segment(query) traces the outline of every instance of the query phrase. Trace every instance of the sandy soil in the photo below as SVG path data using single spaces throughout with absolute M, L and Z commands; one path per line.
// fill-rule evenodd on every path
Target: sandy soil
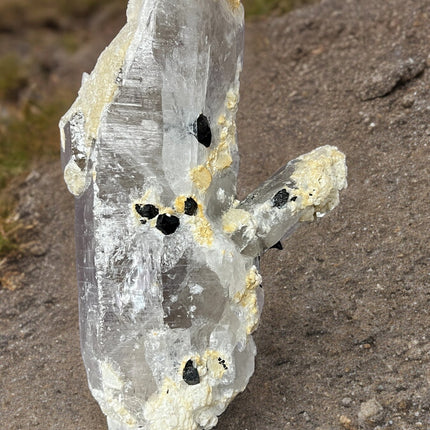
M 349 167 L 349 188 L 343 194 L 339 208 L 315 224 L 306 224 L 285 242 L 283 251 L 270 250 L 262 259 L 266 303 L 261 324 L 255 335 L 258 351 L 255 374 L 246 389 L 220 418 L 217 430 L 430 429 L 430 315 L 429 218 L 430 210 L 430 72 L 430 0 L 328 0 L 284 16 L 248 24 L 240 110 L 238 120 L 241 155 L 240 196 L 245 195 L 289 160 L 322 144 L 334 144 L 346 153 Z M 79 350 L 73 238 L 73 202 L 62 182 L 59 163 L 40 165 L 24 182 L 13 188 L 20 201 L 17 217 L 28 226 L 25 250 L 21 258 L 7 261 L 0 268 L 0 420 L 2 429 L 106 429 L 105 419 L 89 393 Z M 90 42 L 70 60 L 73 66 L 60 65 L 77 85 L 82 69 L 90 70 L 103 41 Z M 105 31 L 102 36 L 105 44 L 112 35 Z

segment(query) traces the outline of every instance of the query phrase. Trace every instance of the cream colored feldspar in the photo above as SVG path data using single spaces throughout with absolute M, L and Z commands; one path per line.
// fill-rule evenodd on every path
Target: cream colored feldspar
M 297 160 L 294 173 L 290 176 L 295 185 L 294 189 L 287 189 L 300 198 L 294 210 L 299 211 L 311 206 L 313 210 L 312 216 L 308 215 L 302 220 L 312 220 L 314 214 L 322 215 L 328 212 L 337 206 L 339 202 L 339 191 L 347 187 L 347 171 L 345 159 L 345 155 L 335 147 L 327 145 L 316 149 L 307 154 L 300 156 Z

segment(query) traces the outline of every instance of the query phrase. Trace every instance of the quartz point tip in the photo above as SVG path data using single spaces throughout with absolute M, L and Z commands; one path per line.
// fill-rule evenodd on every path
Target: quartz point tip
M 309 221 L 333 209 L 338 203 L 340 190 L 346 187 L 345 156 L 333 146 L 321 147 L 290 162 L 241 202 L 235 200 L 238 162 L 235 119 L 239 98 L 239 76 L 242 68 L 243 38 L 243 8 L 239 0 L 129 0 L 126 25 L 100 56 L 92 73 L 84 78 L 76 101 L 60 121 L 64 178 L 69 190 L 76 198 L 76 231 L 81 347 L 90 389 L 106 416 L 110 430 L 191 430 L 212 428 L 231 400 L 245 388 L 254 370 L 255 346 L 251 335 L 257 326 L 264 301 L 257 257 L 271 247 L 280 248 L 279 241 L 302 221 Z

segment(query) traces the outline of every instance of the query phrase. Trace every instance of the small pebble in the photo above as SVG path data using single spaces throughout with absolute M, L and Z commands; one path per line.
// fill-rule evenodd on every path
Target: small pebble
M 342 406 L 346 407 L 350 407 L 352 403 L 352 399 L 349 397 L 344 397 L 341 401 Z
M 413 94 L 408 94 L 404 96 L 401 102 L 402 107 L 407 108 L 408 108 L 412 107 L 415 102 L 415 98 Z
M 371 399 L 361 404 L 359 413 L 358 414 L 358 418 L 360 422 L 371 421 L 375 421 L 383 411 L 383 408 L 379 402 L 375 399 Z
M 352 428 L 352 423 L 351 419 L 344 415 L 342 415 L 339 417 L 339 421 L 343 428 L 347 430 L 351 430 Z
M 305 410 L 302 414 L 303 417 L 306 422 L 309 422 L 310 420 L 309 414 L 308 414 Z

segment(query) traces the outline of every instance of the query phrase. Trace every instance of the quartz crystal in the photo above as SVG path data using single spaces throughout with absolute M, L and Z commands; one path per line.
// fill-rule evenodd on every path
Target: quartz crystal
M 324 146 L 292 161 L 241 202 L 235 199 L 238 164 L 235 117 L 239 100 L 239 76 L 242 68 L 243 8 L 239 0 L 130 0 L 127 11 L 127 24 L 101 55 L 92 73 L 84 76 L 78 98 L 60 122 L 64 176 L 69 190 L 76 196 L 76 233 L 81 341 L 82 352 L 91 391 L 107 416 L 109 429 L 186 430 L 212 428 L 231 400 L 244 389 L 254 369 L 255 346 L 251 334 L 257 326 L 264 299 L 257 257 L 265 250 L 275 245 L 300 222 L 325 213 L 337 205 L 339 191 L 346 186 L 345 157 L 334 147 Z

